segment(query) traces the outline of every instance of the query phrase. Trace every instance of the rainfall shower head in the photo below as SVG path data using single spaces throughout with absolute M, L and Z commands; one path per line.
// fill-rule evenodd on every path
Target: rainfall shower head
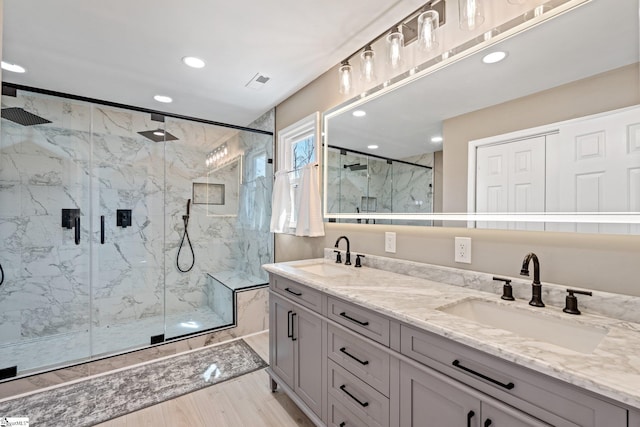
M 161 129 L 157 129 L 155 130 L 143 131 L 137 132 L 141 135 L 149 139 L 154 142 L 158 142 L 178 140 L 178 138 L 166 131 Z
M 342 166 L 346 169 L 347 168 L 351 171 L 358 171 L 367 169 L 367 164 L 363 165 L 359 163 L 354 163 L 356 164 L 346 165 Z
M 22 108 L 16 107 L 12 107 L 10 108 L 3 108 L 1 111 L 1 117 L 8 120 L 12 121 L 23 126 L 28 126 L 52 123 L 52 122 L 48 120 L 36 115 L 26 111 Z

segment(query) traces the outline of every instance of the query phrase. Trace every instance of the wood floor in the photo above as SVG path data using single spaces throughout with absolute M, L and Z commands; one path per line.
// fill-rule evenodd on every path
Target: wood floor
M 311 422 L 282 391 L 271 393 L 269 386 L 268 376 L 263 369 L 226 382 L 202 389 L 192 393 L 123 416 L 97 425 L 101 427 L 164 427 L 196 427 L 281 426 L 314 426 Z M 268 332 L 244 338 L 263 359 L 268 361 Z

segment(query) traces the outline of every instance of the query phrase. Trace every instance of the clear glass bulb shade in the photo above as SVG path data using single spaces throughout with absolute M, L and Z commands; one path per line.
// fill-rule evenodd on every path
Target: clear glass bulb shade
M 342 94 L 349 94 L 353 88 L 352 73 L 352 67 L 347 62 L 342 64 L 339 68 L 339 92 Z
M 393 69 L 396 69 L 400 67 L 402 63 L 402 58 L 404 46 L 404 37 L 399 27 L 398 30 L 394 31 L 387 36 L 387 45 L 388 55 L 387 57 L 389 66 Z
M 367 46 L 360 56 L 361 58 L 360 69 L 361 79 L 366 82 L 370 83 L 376 80 L 375 69 L 375 54 L 371 47 Z
M 459 23 L 462 30 L 472 31 L 479 27 L 484 21 L 484 9 L 483 0 L 459 0 Z
M 420 14 L 418 18 L 418 47 L 424 51 L 429 51 L 437 48 L 438 44 L 439 14 L 434 10 L 429 10 Z

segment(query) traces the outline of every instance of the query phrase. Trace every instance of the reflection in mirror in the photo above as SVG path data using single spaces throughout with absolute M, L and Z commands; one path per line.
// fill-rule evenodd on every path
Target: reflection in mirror
M 580 5 L 496 43 L 490 40 L 480 49 L 452 62 L 440 64 L 434 71 L 428 70 L 387 89 L 383 89 L 366 97 L 359 97 L 324 114 L 325 147 L 334 146 L 365 152 L 368 145 L 379 145 L 375 153 L 386 157 L 401 158 L 435 152 L 433 213 L 467 213 L 468 146 L 470 141 L 550 124 L 640 104 L 638 64 L 638 1 L 616 2 L 615 7 L 605 0 L 594 0 L 589 2 L 570 2 Z M 488 53 L 498 50 L 507 52 L 506 59 L 499 63 L 485 64 L 481 59 Z M 346 211 L 326 211 L 326 219 L 353 218 L 353 204 Z M 334 185 L 326 187 L 327 198 L 334 197 L 340 183 L 334 181 Z M 617 149 L 611 144 L 622 144 L 627 140 L 608 138 L 608 149 Z M 351 114 L 356 110 L 365 111 L 365 115 L 357 119 Z M 439 136 L 444 138 L 441 148 L 432 139 Z M 385 216 L 377 212 L 377 218 Z
M 433 213 L 433 154 L 430 153 L 398 160 L 363 153 L 338 147 L 329 147 L 327 156 L 329 187 L 335 189 L 327 197 L 327 211 L 332 213 L 349 212 L 363 215 L 349 219 L 338 219 L 339 223 L 408 224 L 406 220 L 370 217 L 370 215 L 399 213 L 428 214 Z M 420 221 L 421 225 L 431 225 L 430 220 Z

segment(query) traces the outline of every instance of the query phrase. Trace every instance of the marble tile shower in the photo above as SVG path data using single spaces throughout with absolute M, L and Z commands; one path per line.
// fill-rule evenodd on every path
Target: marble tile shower
M 234 295 L 219 278 L 233 282 L 232 289 L 268 282 L 259 266 L 272 260 L 273 247 L 268 228 L 272 180 L 272 136 L 166 117 L 164 121 L 153 121 L 151 114 L 20 91 L 16 97 L 2 96 L 2 108 L 18 107 L 52 122 L 28 127 L 3 118 L 0 129 L 0 261 L 7 277 L 0 289 L 0 369 L 18 365 L 18 375 L 150 345 L 150 336 L 165 334 L 165 339 L 218 327 L 233 321 L 229 307 Z M 184 229 L 183 219 L 194 183 L 225 185 L 227 210 L 217 211 L 221 205 L 191 204 L 188 231 L 195 256 L 194 268 L 184 274 L 176 268 L 176 257 Z M 230 163 L 214 169 L 205 165 L 206 153 L 225 142 L 235 163 L 235 191 L 229 180 Z M 72 220 L 71 229 L 61 227 L 62 209 L 79 209 L 79 235 Z M 273 131 L 273 112 L 269 112 L 247 127 Z M 177 139 L 155 142 L 138 133 L 145 131 L 166 132 Z M 124 227 L 117 225 L 118 210 L 130 210 L 131 225 Z M 192 263 L 189 246 L 181 248 L 180 266 Z M 101 217 L 104 217 L 104 243 L 101 234 Z

